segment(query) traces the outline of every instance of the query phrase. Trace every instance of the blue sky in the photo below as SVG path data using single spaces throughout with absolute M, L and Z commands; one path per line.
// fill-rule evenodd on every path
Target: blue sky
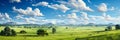
M 120 8 L 119 3 L 120 5 L 120 0 L 0 0 L 0 23 L 11 22 L 15 22 L 19 24 L 43 24 L 47 23 L 60 24 L 86 24 L 90 23 L 101 24 L 106 24 L 110 23 L 119 24 L 120 22 Z

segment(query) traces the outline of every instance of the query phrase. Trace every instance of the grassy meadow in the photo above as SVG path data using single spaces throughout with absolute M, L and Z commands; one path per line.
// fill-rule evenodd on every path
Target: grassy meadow
M 91 28 L 91 26 L 77 27 L 68 27 L 68 29 L 65 28 L 68 26 L 57 26 L 56 29 L 57 30 L 55 34 L 53 34 L 51 33 L 51 29 L 49 28 L 25 28 L 11 27 L 10 28 L 15 30 L 17 32 L 17 36 L 0 36 L 0 40 L 120 40 L 120 30 L 114 30 L 114 29 L 111 31 L 104 31 L 106 27 L 105 26 L 97 27 L 92 26 Z M 47 36 L 37 36 L 36 31 L 39 29 L 44 29 L 50 34 Z M 20 32 L 19 34 L 20 30 L 24 30 L 28 33 L 24 34 L 20 34 Z M 3 30 L 4 28 L 5 27 L 0 27 L 0 30 Z

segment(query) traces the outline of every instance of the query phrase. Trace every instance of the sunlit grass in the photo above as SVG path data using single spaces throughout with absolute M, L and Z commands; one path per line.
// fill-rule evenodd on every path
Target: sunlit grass
M 108 37 L 109 39 L 109 36 L 113 38 L 114 40 L 119 38 L 119 36 L 120 30 L 107 31 L 103 32 L 102 31 L 104 31 L 105 27 L 70 27 L 67 29 L 64 28 L 66 27 L 57 27 L 56 30 L 57 28 L 57 33 L 53 34 L 51 33 L 51 29 L 47 28 L 42 28 L 45 29 L 49 34 L 49 36 L 37 36 L 36 32 L 38 29 L 42 29 L 40 28 L 22 28 L 10 27 L 13 29 L 17 32 L 17 36 L 0 36 L 0 40 L 75 40 L 75 38 L 80 38 L 92 40 L 98 40 L 102 39 L 107 40 L 106 38 Z M 24 30 L 28 33 L 24 34 L 20 34 L 19 32 L 20 30 Z M 0 27 L 0 31 L 1 30 L 5 27 Z M 97 31 L 101 31 L 101 32 L 97 32 Z

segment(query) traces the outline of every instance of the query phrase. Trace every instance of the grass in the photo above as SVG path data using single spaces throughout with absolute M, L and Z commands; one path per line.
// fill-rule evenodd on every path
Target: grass
M 57 28 L 57 33 L 53 34 L 51 33 L 51 29 L 46 28 L 42 28 L 48 31 L 47 32 L 49 33 L 49 36 L 38 36 L 37 37 L 36 32 L 38 29 L 42 29 L 40 28 L 20 28 L 10 27 L 13 29 L 17 32 L 17 36 L 0 36 L 0 40 L 76 40 L 74 39 L 79 40 L 119 40 L 120 38 L 119 39 L 120 35 L 120 30 L 106 31 L 104 31 L 105 27 L 70 27 L 67 29 L 64 28 L 66 27 L 57 27 L 56 30 Z M 28 32 L 25 34 L 20 34 L 19 32 L 20 30 L 24 30 Z M 5 27 L 0 27 L 0 31 L 1 30 Z

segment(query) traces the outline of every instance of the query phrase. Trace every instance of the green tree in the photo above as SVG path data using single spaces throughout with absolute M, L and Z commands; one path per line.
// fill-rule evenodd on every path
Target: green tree
M 13 29 L 11 30 L 12 36 L 13 36 L 17 35 L 16 31 L 14 31 Z
M 4 30 L 3 29 L 0 33 L 0 35 L 5 36 L 15 36 L 16 34 L 16 33 L 12 28 L 12 31 L 9 27 L 5 27 Z
M 53 34 L 56 33 L 56 28 L 52 28 L 52 32 Z
M 4 30 L 1 30 L 0 35 L 4 36 L 5 34 Z
M 20 33 L 28 33 L 24 30 L 21 30 Z
M 41 29 L 37 30 L 37 35 L 44 36 L 49 34 L 45 31 L 46 30 Z
M 5 27 L 4 30 L 5 35 L 4 33 L 5 36 L 10 36 L 11 35 L 11 31 L 9 27 Z
M 120 25 L 116 24 L 118 25 L 115 25 L 115 28 L 116 30 L 120 29 Z

